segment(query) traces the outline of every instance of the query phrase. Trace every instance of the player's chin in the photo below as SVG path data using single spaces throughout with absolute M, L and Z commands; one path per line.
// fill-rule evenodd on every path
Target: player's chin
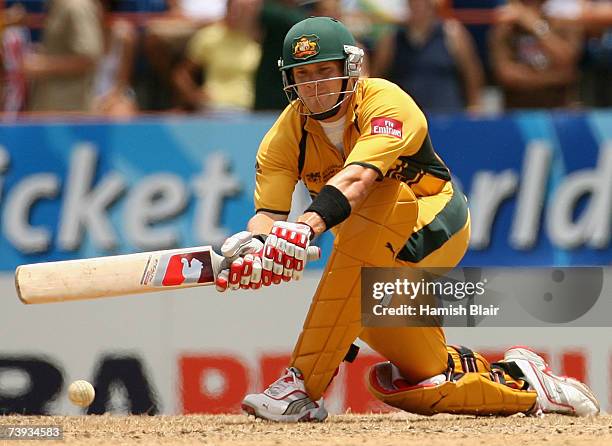
M 305 103 L 311 113 L 316 114 L 324 112 L 330 109 L 333 105 L 334 104 L 327 105 L 327 104 L 316 101 L 315 102 L 305 101 Z

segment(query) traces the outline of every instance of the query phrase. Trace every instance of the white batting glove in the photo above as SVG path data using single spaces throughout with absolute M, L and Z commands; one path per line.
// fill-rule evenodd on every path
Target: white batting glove
M 302 276 L 307 257 L 310 241 L 314 233 L 311 227 L 303 223 L 298 223 L 281 221 L 277 221 L 273 225 L 264 245 L 262 260 L 263 271 L 262 272 L 262 283 L 265 287 L 271 284 L 278 284 L 282 281 L 299 280 Z M 320 254 L 317 249 L 317 259 Z
M 216 280 L 216 289 L 221 292 L 228 289 L 235 290 L 240 288 L 247 289 L 249 288 L 256 289 L 261 286 L 262 266 L 261 255 L 264 245 L 262 241 L 253 237 L 252 233 L 247 231 L 243 231 L 229 237 L 224 243 L 221 248 L 221 253 L 225 258 L 223 268 L 219 273 Z
M 232 258 L 236 256 L 243 256 L 250 253 L 255 253 L 259 251 L 263 248 L 263 242 L 257 238 L 256 239 L 250 231 L 242 231 L 227 238 L 221 247 L 221 254 L 227 258 Z

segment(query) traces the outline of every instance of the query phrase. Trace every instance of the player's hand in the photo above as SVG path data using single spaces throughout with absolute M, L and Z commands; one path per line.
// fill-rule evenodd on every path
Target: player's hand
M 245 289 L 249 288 L 256 289 L 261 286 L 262 266 L 262 262 L 261 257 L 264 244 L 260 239 L 254 237 L 252 233 L 247 231 L 242 231 L 228 238 L 221 247 L 221 253 L 225 258 L 222 268 L 217 277 L 216 282 L 216 286 L 217 290 L 222 292 L 228 289 L 233 290 L 241 288 Z
M 281 283 L 281 281 L 298 280 L 302 277 L 304 267 L 307 260 L 310 243 L 314 233 L 311 227 L 303 223 L 299 223 L 280 221 L 276 221 L 273 225 L 264 245 L 262 260 L 263 271 L 262 272 L 262 284 L 265 286 Z M 316 259 L 320 254 L 318 249 Z

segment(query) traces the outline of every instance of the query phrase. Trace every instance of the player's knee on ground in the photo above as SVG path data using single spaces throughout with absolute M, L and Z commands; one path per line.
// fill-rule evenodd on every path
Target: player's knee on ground
M 398 367 L 401 373 L 408 381 L 416 383 L 445 372 L 448 365 L 448 355 L 444 333 L 440 327 L 365 327 L 359 337 L 378 353 Z
M 368 382 L 369 389 L 376 398 L 393 407 L 413 413 L 428 415 L 443 413 L 488 415 L 506 415 L 529 411 L 536 403 L 536 393 L 532 391 L 520 390 L 520 383 L 513 382 L 499 370 L 492 370 L 487 361 L 479 355 L 472 353 L 468 348 L 456 349 L 449 346 L 449 365 L 444 383 L 437 384 L 430 382 L 412 384 L 398 377 L 397 369 L 389 362 L 376 364 L 370 371 Z M 510 384 L 514 385 L 518 384 L 518 388 L 511 387 Z

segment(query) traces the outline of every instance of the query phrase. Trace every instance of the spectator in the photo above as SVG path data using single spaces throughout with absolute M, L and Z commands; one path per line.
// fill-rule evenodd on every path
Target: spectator
M 20 5 L 15 5 L 4 10 L 0 9 L 0 109 L 3 119 L 12 118 L 22 111 L 25 105 L 27 87 L 23 70 L 24 58 L 29 46 L 29 31 L 24 25 L 26 17 L 25 9 Z
M 457 112 L 466 109 L 475 112 L 479 111 L 481 104 L 481 93 L 483 82 L 483 70 L 472 40 L 467 30 L 456 20 L 441 18 L 437 10 L 435 0 L 408 0 L 409 13 L 404 25 L 395 31 L 381 38 L 376 48 L 372 63 L 372 75 L 378 77 L 385 77 L 397 84 L 412 96 L 419 106 L 427 112 Z
M 584 26 L 591 30 L 589 34 L 585 50 L 586 54 L 583 76 L 581 86 L 583 104 L 594 107 L 612 107 L 612 1 L 608 0 L 586 2 L 582 9 L 579 19 Z
M 382 36 L 386 35 L 392 31 L 394 27 L 403 26 L 406 20 L 408 12 L 407 0 L 348 0 L 344 3 L 344 16 L 348 23 L 347 25 L 352 32 L 357 34 L 360 40 L 367 45 L 367 48 L 374 48 L 376 44 Z
M 612 2 L 609 0 L 605 0 L 599 1 L 596 0 L 592 1 L 586 1 L 583 5 L 580 18 L 582 22 L 588 25 L 607 27 L 612 27 Z
M 550 108 L 567 107 L 575 104 L 578 75 L 578 59 L 580 54 L 581 36 L 579 27 L 543 15 L 543 0 L 514 0 L 497 11 L 497 22 L 491 30 L 490 39 L 491 62 L 492 69 L 503 91 L 505 105 L 507 109 L 524 108 Z
M 282 110 L 287 106 L 287 101 L 283 91 L 283 87 L 277 64 L 279 58 L 282 53 L 282 46 L 285 35 L 293 25 L 305 17 L 304 11 L 299 8 L 294 0 L 265 0 L 259 15 L 259 24 L 262 35 L 262 49 L 261 60 L 256 74 L 255 89 L 255 110 Z
M 4 9 L 0 9 L 0 35 L 5 28 L 15 25 L 23 24 L 26 16 L 26 12 L 22 5 L 16 4 Z
M 143 44 L 147 60 L 152 69 L 155 80 L 154 84 L 148 85 L 151 104 L 145 104 L 147 108 L 158 109 L 166 109 L 174 106 L 174 91 L 172 87 L 172 72 L 178 62 L 182 59 L 187 43 L 196 32 L 203 27 L 223 19 L 226 12 L 226 0 L 168 0 L 168 11 L 160 17 L 150 20 L 147 25 L 144 33 Z
M 103 36 L 101 24 L 101 7 L 97 0 L 50 0 L 48 4 L 48 13 L 45 21 L 41 49 L 29 54 L 25 61 L 25 73 L 33 81 L 30 108 L 34 111 L 91 111 L 93 92 L 93 79 L 97 63 L 103 52 Z
M 332 17 L 339 20 L 342 18 L 343 14 L 342 0 L 318 0 L 313 3 L 312 10 L 312 16 Z
M 223 21 L 206 27 L 197 32 L 188 44 L 186 56 L 173 72 L 174 84 L 188 108 L 195 110 L 228 110 L 243 111 L 252 109 L 254 102 L 254 75 L 260 60 L 260 47 L 257 41 L 257 16 L 260 0 L 228 0 L 227 13 Z M 203 72 L 204 83 L 201 87 L 195 80 L 198 71 Z
M 103 0 L 102 2 L 106 16 L 106 23 L 103 23 L 104 31 L 104 53 L 98 65 L 94 82 L 94 111 L 114 117 L 126 117 L 134 115 L 137 110 L 135 95 L 130 83 L 133 67 L 133 63 L 136 41 L 136 35 L 134 27 L 129 21 L 121 19 L 112 20 L 109 16 L 111 0 Z
M 612 26 L 612 1 L 608 0 L 547 0 L 543 7 L 546 15 L 560 19 L 575 22 L 579 22 L 587 28 L 607 28 Z
M 342 0 L 317 0 L 313 5 L 311 13 L 312 16 L 331 17 L 346 23 L 348 18 Z M 369 62 L 368 58 L 365 54 L 362 62 L 361 75 L 366 78 L 369 74 Z M 358 46 L 363 49 L 367 48 L 366 44 L 357 39 L 356 41 Z

